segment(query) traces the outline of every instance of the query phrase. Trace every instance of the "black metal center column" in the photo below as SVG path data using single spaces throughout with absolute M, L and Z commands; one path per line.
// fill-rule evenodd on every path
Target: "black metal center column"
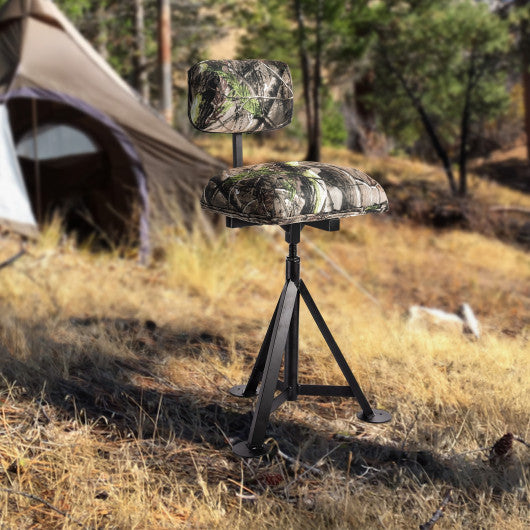
M 233 166 L 234 168 L 243 166 L 243 154 L 242 137 L 242 133 L 235 133 L 232 135 L 233 153 Z
M 297 399 L 299 387 L 298 380 L 299 334 L 299 317 L 300 295 L 301 294 L 297 293 L 285 351 L 285 376 L 284 380 L 288 391 L 288 395 L 287 399 L 293 401 Z M 286 281 L 292 280 L 298 288 L 300 281 L 300 259 L 297 254 L 297 245 L 300 241 L 300 235 L 302 226 L 299 224 L 294 224 L 284 228 L 286 232 L 285 238 L 289 245 L 289 254 L 286 259 Z

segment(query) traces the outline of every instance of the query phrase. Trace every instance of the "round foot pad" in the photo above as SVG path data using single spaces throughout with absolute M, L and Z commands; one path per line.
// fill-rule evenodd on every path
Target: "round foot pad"
M 383 423 L 387 422 L 391 420 L 391 414 L 383 410 L 373 409 L 373 416 L 365 416 L 363 411 L 357 413 L 357 417 L 361 420 L 371 423 Z
M 268 449 L 264 444 L 260 447 L 254 448 L 249 448 L 248 444 L 245 440 L 236 444 L 232 448 L 233 452 L 238 456 L 244 458 L 255 458 L 260 457 L 266 455 L 270 450 L 270 446 Z
M 237 397 L 254 397 L 252 396 L 257 395 L 257 391 L 255 394 L 249 396 L 245 396 L 245 394 L 244 393 L 247 385 L 243 384 L 244 385 L 237 385 L 231 388 L 229 391 L 230 394 Z

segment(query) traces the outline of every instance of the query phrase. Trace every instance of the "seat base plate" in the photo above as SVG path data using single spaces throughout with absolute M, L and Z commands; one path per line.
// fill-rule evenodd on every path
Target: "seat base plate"
M 263 456 L 269 453 L 270 447 L 268 448 L 264 445 L 257 447 L 249 447 L 247 441 L 243 441 L 234 445 L 232 448 L 233 453 L 240 457 L 245 458 L 255 458 Z
M 391 421 L 391 414 L 386 411 L 378 409 L 373 409 L 373 416 L 365 416 L 364 412 L 357 412 L 357 417 L 361 420 L 370 423 L 385 423 Z
M 234 396 L 237 397 L 253 397 L 257 395 L 258 394 L 257 390 L 255 393 L 249 395 L 245 395 L 245 390 L 247 386 L 246 384 L 242 384 L 240 385 L 236 385 L 229 389 L 229 393 Z

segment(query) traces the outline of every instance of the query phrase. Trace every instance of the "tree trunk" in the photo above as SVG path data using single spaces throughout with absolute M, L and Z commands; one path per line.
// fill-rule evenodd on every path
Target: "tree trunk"
M 309 57 L 306 44 L 306 33 L 303 10 L 302 9 L 301 0 L 296 0 L 295 5 L 298 33 L 298 44 L 300 59 L 303 86 L 304 104 L 306 116 L 306 126 L 308 142 L 308 152 L 305 158 L 310 161 L 313 154 L 313 142 L 312 140 L 314 132 L 314 107 L 312 102 L 311 79 Z
M 408 85 L 405 79 L 398 68 L 395 68 L 384 49 L 381 49 L 382 55 L 388 70 L 397 77 L 407 96 L 417 111 L 424 127 L 439 158 L 443 165 L 449 184 L 452 194 L 456 195 L 458 191 L 452 169 L 450 160 L 447 152 L 442 145 L 439 139 L 433 124 L 430 119 L 421 102 Z
M 430 119 L 420 103 L 416 108 L 420 115 L 423 124 L 435 150 L 443 165 L 449 184 L 452 194 L 457 195 L 457 188 L 451 166 L 450 160 L 446 150 L 443 147 L 440 142 Z
M 105 7 L 107 6 L 102 2 L 98 4 L 96 11 L 97 28 L 96 47 L 98 52 L 105 60 L 109 60 L 108 45 L 108 40 L 107 15 Z
M 322 4 L 323 0 L 318 0 L 317 7 L 315 59 L 313 77 L 313 94 L 312 98 L 313 112 L 313 128 L 309 144 L 308 155 L 306 159 L 312 161 L 320 161 L 321 155 L 321 120 L 320 116 L 321 104 L 320 100 L 322 79 L 321 68 L 321 57 L 322 51 L 321 34 L 322 26 L 323 8 Z
M 471 96 L 475 81 L 474 56 L 472 52 L 471 56 L 467 79 L 467 84 L 465 94 L 464 106 L 462 114 L 460 142 L 459 167 L 459 195 L 463 197 L 467 194 L 467 145 L 469 129 L 469 124 L 471 112 Z
M 374 73 L 371 69 L 360 78 L 353 81 L 353 92 L 345 98 L 343 112 L 345 116 L 346 127 L 348 133 L 347 146 L 350 150 L 364 154 L 373 153 L 377 150 L 377 140 L 375 140 L 376 121 L 374 111 L 364 103 L 363 97 L 372 93 L 374 89 Z
M 463 197 L 467 194 L 467 143 L 469 120 L 469 103 L 466 99 L 466 101 L 462 117 L 461 132 L 461 140 L 459 159 L 459 195 Z
M 167 122 L 172 125 L 173 121 L 172 92 L 171 54 L 171 32 L 170 9 L 170 0 L 159 0 L 159 52 L 160 74 L 160 109 Z
M 522 20 L 520 25 L 521 39 L 522 71 L 524 98 L 525 120 L 526 143 L 527 151 L 527 158 L 530 159 L 530 29 L 528 20 Z
M 136 87 L 145 103 L 149 103 L 150 97 L 150 91 L 147 68 L 145 49 L 145 21 L 144 0 L 134 0 L 135 12 L 135 34 L 136 54 L 135 52 Z

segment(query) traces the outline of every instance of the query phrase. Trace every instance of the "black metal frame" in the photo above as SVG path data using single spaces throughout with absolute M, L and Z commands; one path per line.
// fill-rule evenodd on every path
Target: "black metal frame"
M 261 456 L 267 452 L 264 442 L 270 414 L 286 401 L 295 401 L 299 395 L 318 396 L 355 397 L 363 410 L 357 414 L 360 419 L 372 423 L 382 423 L 390 420 L 391 416 L 388 412 L 372 408 L 367 400 L 300 275 L 300 259 L 297 253 L 297 246 L 300 241 L 301 230 L 306 225 L 328 231 L 337 231 L 341 225 L 338 219 L 304 223 L 300 223 L 282 226 L 286 233 L 286 241 L 289 245 L 289 254 L 286 259 L 286 281 L 247 384 L 234 386 L 229 392 L 236 397 L 249 397 L 258 396 L 247 441 L 243 441 L 233 446 L 233 450 L 236 455 L 247 458 Z M 300 297 L 304 301 L 349 385 L 344 386 L 334 385 L 299 385 L 298 376 L 299 350 L 299 317 Z M 253 225 L 253 223 L 227 217 L 227 227 L 235 228 Z M 284 358 L 284 381 L 279 380 L 280 367 Z

